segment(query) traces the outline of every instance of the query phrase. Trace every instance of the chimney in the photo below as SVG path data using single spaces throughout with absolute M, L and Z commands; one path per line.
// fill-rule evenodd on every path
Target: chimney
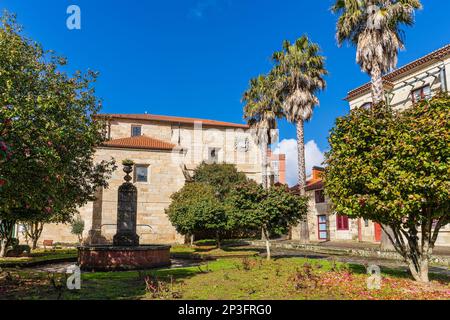
M 312 170 L 312 180 L 315 181 L 320 180 L 322 179 L 322 175 L 325 170 L 324 168 L 315 166 Z
M 279 182 L 282 184 L 286 184 L 286 157 L 284 154 L 280 154 L 279 157 Z

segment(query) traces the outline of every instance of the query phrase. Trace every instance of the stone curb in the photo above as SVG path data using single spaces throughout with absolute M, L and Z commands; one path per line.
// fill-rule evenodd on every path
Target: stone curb
M 294 250 L 300 250 L 317 253 L 339 255 L 347 255 L 360 257 L 375 258 L 393 260 L 404 260 L 397 252 L 391 251 L 383 251 L 376 249 L 368 249 L 348 248 L 324 247 L 316 245 L 304 244 L 283 243 L 271 242 L 271 248 L 285 249 Z M 450 256 L 433 255 L 431 258 L 431 263 L 447 266 L 447 268 L 450 264 Z M 252 246 L 259 247 L 265 247 L 265 242 L 261 241 L 247 241 L 247 244 Z

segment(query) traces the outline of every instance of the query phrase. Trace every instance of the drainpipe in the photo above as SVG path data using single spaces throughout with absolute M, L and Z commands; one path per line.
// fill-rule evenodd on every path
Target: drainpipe
M 442 92 L 447 92 L 448 90 L 447 91 L 448 86 L 447 88 L 446 70 L 445 63 L 443 63 L 443 65 L 440 71 L 441 84 L 441 88 Z

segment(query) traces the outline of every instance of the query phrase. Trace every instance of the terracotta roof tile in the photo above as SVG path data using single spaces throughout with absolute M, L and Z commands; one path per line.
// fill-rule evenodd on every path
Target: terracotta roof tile
M 104 147 L 121 148 L 143 149 L 152 150 L 171 150 L 175 148 L 175 145 L 170 143 L 146 136 L 138 136 L 134 137 L 131 137 L 112 140 L 108 141 L 103 144 Z
M 324 188 L 324 183 L 322 179 L 318 180 L 308 180 L 306 183 L 305 191 L 319 190 Z M 289 189 L 293 192 L 297 194 L 299 194 L 299 186 L 297 185 Z
M 392 81 L 398 77 L 406 73 L 427 63 L 441 59 L 446 56 L 450 54 L 450 43 L 442 48 L 439 49 L 429 54 L 406 65 L 391 72 L 383 77 L 383 81 L 385 85 L 393 86 Z M 349 92 L 345 100 L 349 100 L 366 92 L 371 89 L 371 83 L 366 83 L 366 84 Z
M 232 128 L 237 128 L 248 129 L 249 126 L 245 124 L 241 124 L 212 120 L 192 118 L 178 117 L 158 115 L 144 114 L 100 114 L 99 117 L 104 118 L 117 119 L 136 120 L 153 121 L 174 123 L 191 124 L 201 122 L 203 126 L 227 127 Z

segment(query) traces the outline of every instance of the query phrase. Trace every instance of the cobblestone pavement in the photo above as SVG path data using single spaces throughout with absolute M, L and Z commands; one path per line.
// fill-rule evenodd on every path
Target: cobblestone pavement
M 381 244 L 366 242 L 344 241 L 332 241 L 328 242 L 315 243 L 314 244 L 326 248 L 330 248 L 351 249 L 379 249 Z M 433 250 L 433 254 L 438 255 L 450 256 L 450 247 L 436 246 Z M 282 241 L 288 243 L 290 241 Z

